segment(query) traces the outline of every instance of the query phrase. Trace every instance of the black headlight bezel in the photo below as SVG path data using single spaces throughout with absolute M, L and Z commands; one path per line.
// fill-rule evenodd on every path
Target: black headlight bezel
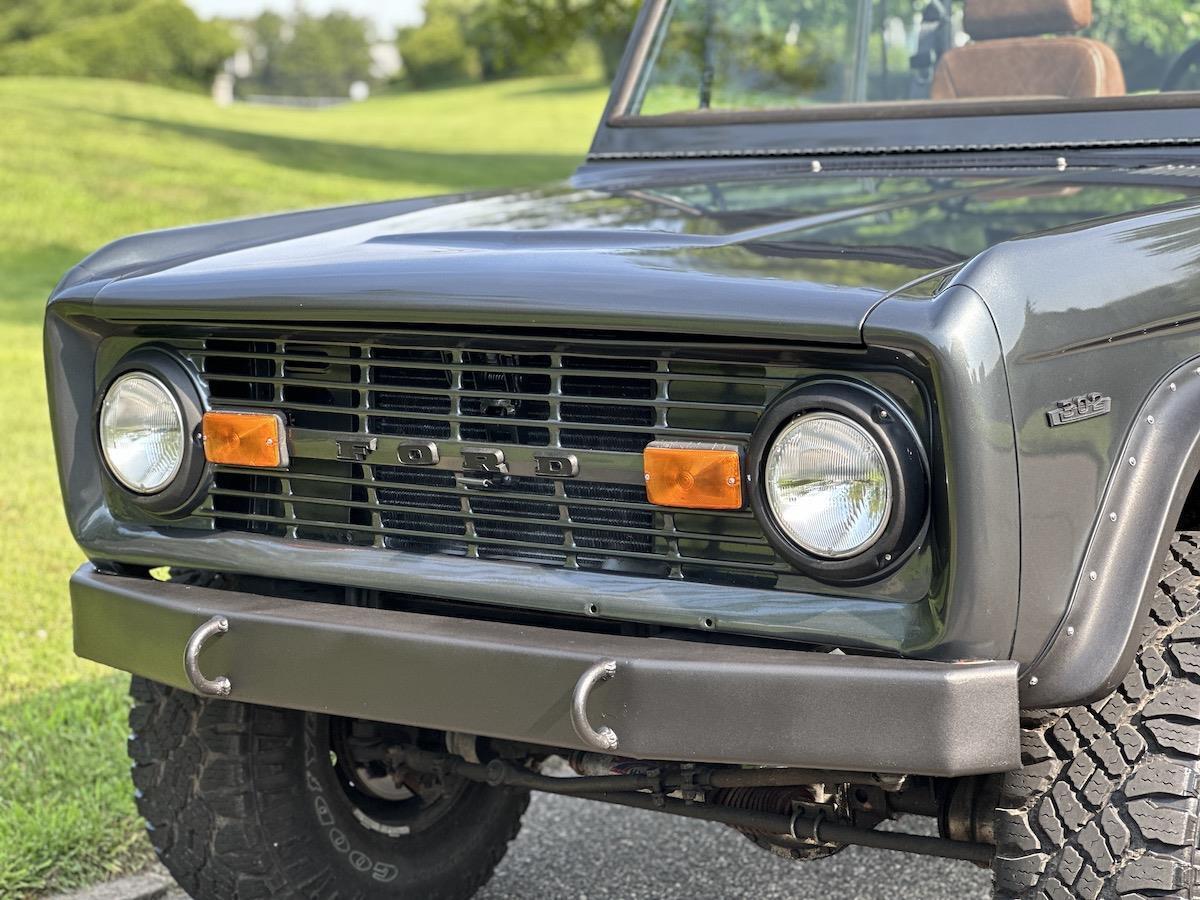
M 929 520 L 929 468 L 926 452 L 908 416 L 886 395 L 857 381 L 823 380 L 801 384 L 782 395 L 764 412 L 751 439 L 748 458 L 750 503 L 768 541 L 783 558 L 805 575 L 826 584 L 851 585 L 880 580 L 901 566 L 919 546 Z M 798 417 L 820 411 L 844 416 L 865 430 L 878 445 L 893 484 L 888 523 L 872 545 L 854 556 L 836 559 L 817 557 L 796 544 L 778 524 L 769 504 L 765 474 L 765 459 L 780 431 Z
M 126 355 L 106 375 L 97 391 L 92 412 L 92 432 L 94 448 L 111 497 L 120 497 L 120 502 L 154 517 L 171 518 L 188 514 L 201 500 L 211 475 L 211 468 L 205 457 L 202 438 L 202 424 L 205 407 L 201 385 L 198 379 L 179 357 L 168 349 L 152 346 L 143 346 Z M 143 372 L 153 377 L 167 389 L 182 413 L 184 433 L 182 462 L 174 479 L 155 493 L 144 494 L 128 489 L 111 470 L 102 446 L 99 427 L 101 410 L 104 400 L 115 383 L 123 376 L 135 372 Z

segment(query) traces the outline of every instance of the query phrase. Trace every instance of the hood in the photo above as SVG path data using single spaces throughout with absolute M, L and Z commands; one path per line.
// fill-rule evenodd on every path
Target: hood
M 928 289 L 931 274 L 952 270 L 996 243 L 1190 199 L 1190 185 L 1128 176 L 941 177 L 806 175 L 767 178 L 715 178 L 615 191 L 564 188 L 495 195 L 325 211 L 305 228 L 288 215 L 265 220 L 205 226 L 205 238 L 174 254 L 138 253 L 136 237 L 123 247 L 131 265 L 104 286 L 94 300 L 97 314 L 118 318 L 441 322 L 468 319 L 477 324 L 613 328 L 671 333 L 682 331 L 779 337 L 829 343 L 859 343 L 862 323 L 879 300 L 912 284 L 913 293 Z M 83 264 L 99 272 L 104 266 L 94 259 Z

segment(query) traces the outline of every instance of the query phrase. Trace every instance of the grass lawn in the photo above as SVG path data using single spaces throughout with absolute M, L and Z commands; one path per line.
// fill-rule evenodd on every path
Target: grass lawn
M 4 473 L 0 495 L 0 856 L 0 899 L 74 887 L 141 866 L 149 856 L 130 797 L 125 750 L 126 677 L 73 657 L 65 580 L 82 558 L 65 528 L 52 458 L 42 374 L 40 325 L 43 301 L 61 273 L 91 250 L 122 234 L 171 225 L 284 209 L 557 180 L 569 175 L 586 148 L 607 92 L 592 82 L 542 78 L 384 98 L 319 112 L 241 107 L 218 110 L 206 98 L 147 86 L 79 79 L 0 79 L 0 464 Z

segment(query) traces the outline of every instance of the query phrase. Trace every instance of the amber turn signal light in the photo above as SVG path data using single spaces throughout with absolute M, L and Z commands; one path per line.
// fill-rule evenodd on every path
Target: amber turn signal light
M 654 442 L 646 446 L 643 457 L 647 495 L 650 503 L 663 506 L 698 509 L 738 509 L 743 505 L 740 453 L 735 446 L 720 444 L 699 444 L 676 442 Z
M 277 468 L 287 465 L 285 426 L 282 418 L 279 414 L 218 411 L 211 411 L 204 414 L 202 428 L 206 458 L 213 463 L 248 467 Z

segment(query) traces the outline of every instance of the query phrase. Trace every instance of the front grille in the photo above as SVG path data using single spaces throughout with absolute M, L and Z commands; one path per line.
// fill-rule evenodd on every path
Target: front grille
M 731 442 L 745 447 L 765 405 L 806 373 L 793 351 L 715 344 L 664 343 L 611 337 L 561 338 L 434 332 L 368 335 L 312 328 L 268 337 L 242 330 L 167 339 L 201 371 L 215 408 L 283 410 L 289 422 L 292 461 L 286 473 L 218 467 L 209 498 L 200 511 L 217 529 L 261 533 L 286 538 L 715 583 L 774 587 L 779 576 L 792 570 L 773 553 L 751 512 L 674 512 L 648 504 L 642 474 L 641 450 L 654 439 Z M 463 478 L 460 452 L 472 448 L 504 451 L 511 473 L 486 488 Z M 579 475 L 569 478 L 538 477 L 534 458 L 546 453 L 576 457 Z M 434 467 L 402 464 L 402 447 L 435 444 L 441 459 Z M 357 443 L 360 458 L 345 458 L 347 446 Z

